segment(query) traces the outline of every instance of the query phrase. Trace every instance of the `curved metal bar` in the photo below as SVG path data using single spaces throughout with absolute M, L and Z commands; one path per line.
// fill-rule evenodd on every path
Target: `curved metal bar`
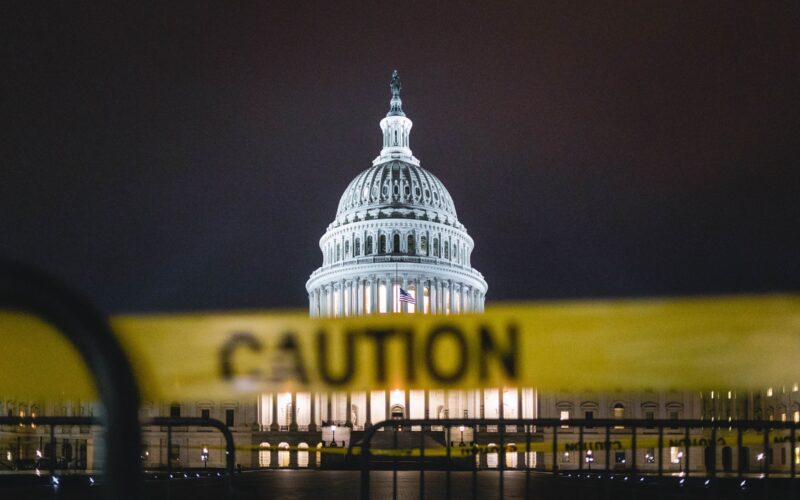
M 44 274 L 26 266 L 0 261 L 0 308 L 22 311 L 37 316 L 57 329 L 74 345 L 91 371 L 99 396 L 105 410 L 106 431 L 104 435 L 107 448 L 105 459 L 106 493 L 109 498 L 120 499 L 134 499 L 139 497 L 142 477 L 140 470 L 141 432 L 138 418 L 139 392 L 128 360 L 112 332 L 105 316 L 83 298 Z
M 218 420 L 208 418 L 192 417 L 155 417 L 145 422 L 145 425 L 149 424 L 163 426 L 186 426 L 213 427 L 220 431 L 224 436 L 226 443 L 226 467 L 228 478 L 229 490 L 232 490 L 232 480 L 235 470 L 235 445 L 233 436 L 230 430 L 225 424 Z

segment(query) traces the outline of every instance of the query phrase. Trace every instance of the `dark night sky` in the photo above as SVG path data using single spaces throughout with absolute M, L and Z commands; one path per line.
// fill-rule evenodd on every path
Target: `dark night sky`
M 230 1 L 208 8 L 189 3 L 132 12 L 129 4 L 84 8 L 73 2 L 56 2 L 45 12 L 2 7 L 8 40 L 2 44 L 0 165 L 0 255 L 33 263 L 59 276 L 110 311 L 132 311 L 306 307 L 305 280 L 322 261 L 317 241 L 333 218 L 342 191 L 356 174 L 369 166 L 381 147 L 378 123 L 388 109 L 390 72 L 397 67 L 403 80 L 404 109 L 415 124 L 410 141 L 416 157 L 448 186 L 461 219 L 477 243 L 472 263 L 489 281 L 489 301 L 503 300 L 719 293 L 800 289 L 797 234 L 800 227 L 800 4 L 796 2 L 714 2 L 504 3 L 487 1 L 471 5 L 396 2 L 366 9 L 337 2 L 244 6 Z

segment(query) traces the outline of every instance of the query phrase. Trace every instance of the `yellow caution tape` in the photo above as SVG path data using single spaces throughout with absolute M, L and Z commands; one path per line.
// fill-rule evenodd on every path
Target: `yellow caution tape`
M 151 400 L 181 400 L 201 398 L 228 398 L 276 390 L 332 391 L 409 388 L 473 388 L 491 386 L 529 386 L 547 390 L 608 390 L 736 388 L 757 389 L 800 381 L 800 295 L 769 295 L 761 296 L 561 302 L 496 306 L 482 314 L 435 316 L 410 314 L 341 319 L 313 319 L 298 313 L 167 314 L 113 317 L 112 325 L 130 358 L 144 397 Z M 3 346 L 0 352 L 0 393 L 27 396 L 94 396 L 88 376 L 74 352 L 42 323 L 25 315 L 4 312 L 0 317 Z

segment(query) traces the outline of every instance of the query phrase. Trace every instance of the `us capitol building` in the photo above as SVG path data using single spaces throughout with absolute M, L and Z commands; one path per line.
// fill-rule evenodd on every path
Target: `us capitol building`
M 488 287 L 482 275 L 470 265 L 474 242 L 458 218 L 453 200 L 441 180 L 422 167 L 410 148 L 411 121 L 402 109 L 400 80 L 395 70 L 391 80 L 390 110 L 381 121 L 382 148 L 370 167 L 355 176 L 342 195 L 335 218 L 321 238 L 322 264 L 306 282 L 311 317 L 345 317 L 378 314 L 454 314 L 483 311 Z M 763 393 L 709 392 L 569 392 L 541 393 L 533 388 L 488 388 L 472 390 L 387 390 L 345 393 L 265 393 L 256 398 L 163 403 L 144 402 L 141 416 L 189 416 L 215 418 L 229 425 L 238 444 L 253 451 L 238 451 L 236 459 L 244 467 L 323 467 L 328 456 L 317 451 L 322 447 L 356 444 L 367 426 L 392 418 L 632 418 L 784 419 L 800 417 L 797 386 Z M 201 467 L 205 465 L 219 467 L 225 462 L 220 433 L 188 428 L 174 429 L 171 458 L 167 457 L 166 428 L 145 427 L 142 456 L 145 468 L 164 467 L 170 458 L 174 467 Z M 1 462 L 53 453 L 46 448 L 45 427 L 0 429 Z M 57 429 L 56 454 L 76 468 L 93 468 L 95 432 L 67 426 Z M 96 403 L 80 401 L 39 403 L 0 396 L 0 412 L 11 415 L 96 415 Z M 552 466 L 550 454 L 518 452 L 514 443 L 525 443 L 523 431 L 510 425 L 504 439 L 506 466 Z M 450 434 L 455 439 L 489 446 L 496 442 L 496 428 L 484 427 L 452 433 L 432 425 L 430 437 L 443 445 Z M 577 468 L 578 452 L 559 454 L 559 468 Z M 500 450 L 480 456 L 481 466 L 496 468 Z M 654 451 L 641 448 L 637 463 L 646 469 Z M 692 447 L 692 463 L 701 466 L 702 448 Z M 672 448 L 664 454 L 678 470 L 677 448 Z M 549 429 L 534 438 L 548 440 Z M 412 434 L 419 429 L 410 428 L 400 434 Z

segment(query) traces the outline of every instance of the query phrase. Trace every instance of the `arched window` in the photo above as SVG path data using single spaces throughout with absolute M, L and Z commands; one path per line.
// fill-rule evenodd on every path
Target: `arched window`
M 345 242 L 345 251 L 344 256 L 347 257 L 350 255 L 350 241 L 348 240 L 346 241 Z
M 307 468 L 309 463 L 309 450 L 308 452 L 309 447 L 307 443 L 303 442 L 298 444 L 297 461 L 298 467 L 303 468 Z
M 367 236 L 366 243 L 366 247 L 365 254 L 370 256 L 373 252 L 373 240 L 372 236 Z
M 270 444 L 266 442 L 261 442 L 259 448 L 259 467 L 266 468 L 270 467 L 271 463 L 271 457 Z
M 434 237 L 433 244 L 433 252 L 435 257 L 440 257 L 439 244 L 439 240 L 435 238 Z
M 341 259 L 341 245 L 337 243 L 336 247 L 336 251 L 335 260 L 338 261 Z
M 361 252 L 360 245 L 361 245 L 360 240 L 360 238 L 356 238 L 355 240 L 354 249 L 354 256 L 360 256 Z
M 616 403 L 613 407 L 613 418 L 617 419 L 621 419 L 624 418 L 624 405 L 621 403 Z
M 278 446 L 278 467 L 283 468 L 289 467 L 290 463 L 290 445 L 285 442 L 281 442 Z
M 399 253 L 400 251 L 400 235 L 398 234 L 394 234 L 393 239 L 393 247 L 392 249 L 393 253 Z
M 408 253 L 410 255 L 416 255 L 416 250 L 415 239 L 413 235 L 409 235 L 407 239 L 407 243 Z
M 378 253 L 382 255 L 386 253 L 386 246 L 387 242 L 386 239 L 386 235 L 380 235 L 379 238 L 379 244 Z
M 453 248 L 453 254 L 454 260 L 458 261 L 459 256 L 457 244 L 456 246 L 454 243 Z
M 449 259 L 449 245 L 445 242 L 444 244 L 443 242 L 444 253 L 444 257 L 445 259 Z
M 421 255 L 427 255 L 428 253 L 427 235 L 423 235 L 421 236 L 420 245 L 420 249 Z

